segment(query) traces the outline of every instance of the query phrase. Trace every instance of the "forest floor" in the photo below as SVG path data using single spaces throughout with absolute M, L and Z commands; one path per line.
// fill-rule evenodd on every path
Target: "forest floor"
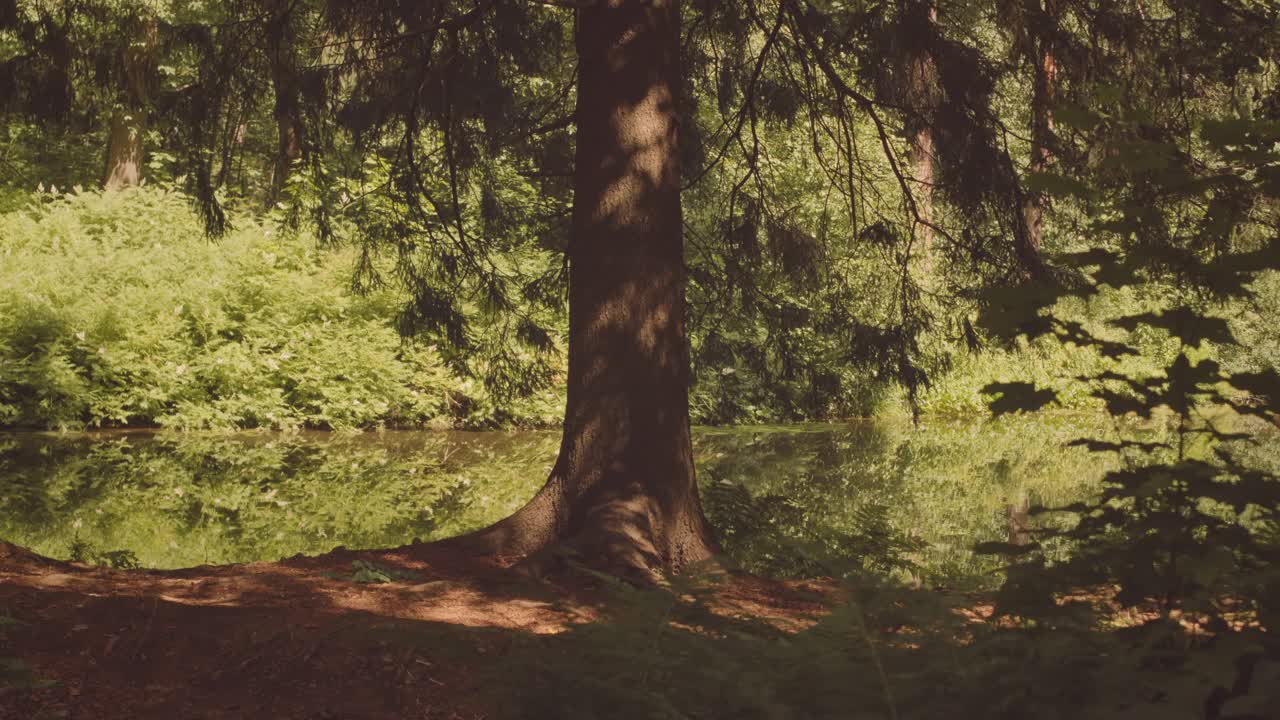
M 608 596 L 599 582 L 580 574 L 546 582 L 529 580 L 491 559 L 469 558 L 435 546 L 421 545 L 386 551 L 335 551 L 319 557 L 296 557 L 278 562 L 202 567 L 171 571 L 115 570 L 48 559 L 0 542 L 0 618 L 17 621 L 0 629 L 0 664 L 17 657 L 32 669 L 30 687 L 0 687 L 0 719 L 264 718 L 319 720 L 390 718 L 466 719 L 494 717 L 491 668 L 513 648 L 597 618 Z M 708 607 L 717 615 L 767 620 L 783 630 L 807 625 L 821 614 L 835 590 L 834 583 L 774 581 L 733 574 L 717 587 Z

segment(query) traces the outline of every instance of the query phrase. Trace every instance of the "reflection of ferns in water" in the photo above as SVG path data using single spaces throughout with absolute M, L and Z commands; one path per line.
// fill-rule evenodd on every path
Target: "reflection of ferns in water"
M 718 530 L 726 551 L 751 572 L 768 575 L 807 577 L 842 574 L 852 570 L 864 570 L 887 574 L 897 571 L 914 572 L 917 568 L 910 555 L 923 547 L 922 541 L 903 534 L 889 523 L 889 506 L 870 503 L 854 508 L 850 517 L 853 531 L 841 531 L 808 522 L 806 509 L 789 498 L 775 494 L 752 495 L 745 486 L 720 479 L 704 487 L 704 506 L 709 518 Z

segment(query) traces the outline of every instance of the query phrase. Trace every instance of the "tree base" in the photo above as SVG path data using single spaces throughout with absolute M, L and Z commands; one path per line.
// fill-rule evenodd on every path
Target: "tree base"
M 599 488 L 575 498 L 568 497 L 567 484 L 554 474 L 534 498 L 512 515 L 487 528 L 440 542 L 465 552 L 515 559 L 517 571 L 537 579 L 562 574 L 576 565 L 639 585 L 658 585 L 665 575 L 679 572 L 718 555 L 720 550 L 694 493 L 682 507 L 665 508 L 638 483 L 621 484 L 631 492 L 620 494 Z M 593 501 L 593 496 L 607 499 Z

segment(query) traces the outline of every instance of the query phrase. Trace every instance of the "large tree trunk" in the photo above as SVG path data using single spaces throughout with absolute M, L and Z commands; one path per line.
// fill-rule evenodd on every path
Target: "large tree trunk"
M 122 51 L 121 59 L 124 105 L 113 112 L 108 138 L 103 185 L 106 190 L 116 190 L 139 185 L 142 179 L 142 165 L 144 157 L 144 140 L 152 52 L 157 39 L 158 27 L 154 21 L 143 21 L 139 26 L 137 42 L 132 42 Z
M 304 131 L 300 100 L 301 88 L 295 46 L 295 37 L 290 10 L 293 5 L 292 0 L 272 0 L 269 7 L 270 16 L 267 29 L 267 43 L 268 59 L 275 97 L 274 114 L 278 130 L 278 148 L 268 194 L 268 206 L 275 203 L 293 168 L 304 156 Z
M 1033 61 L 1033 92 L 1031 108 L 1031 155 L 1029 172 L 1045 172 L 1052 162 L 1051 146 L 1053 126 L 1052 110 L 1056 97 L 1057 68 L 1054 45 L 1057 17 L 1056 0 L 1044 0 L 1043 10 L 1038 0 L 1033 0 L 1028 4 L 1033 15 L 1031 36 L 1034 42 L 1035 54 Z M 1043 236 L 1043 225 L 1046 200 L 1042 193 L 1028 193 L 1023 211 L 1027 239 L 1020 250 L 1025 265 L 1039 265 Z
M 566 413 L 560 455 L 544 488 L 516 514 L 477 535 L 489 551 L 524 557 L 562 544 L 571 548 L 588 564 L 624 576 L 651 578 L 656 571 L 676 571 L 714 554 L 718 548 L 700 505 L 695 479 L 688 410 L 689 361 L 685 330 L 685 283 L 677 142 L 676 96 L 679 86 L 679 11 L 676 0 L 606 0 L 580 10 L 576 29 L 579 69 L 574 205 L 569 249 L 569 369 Z

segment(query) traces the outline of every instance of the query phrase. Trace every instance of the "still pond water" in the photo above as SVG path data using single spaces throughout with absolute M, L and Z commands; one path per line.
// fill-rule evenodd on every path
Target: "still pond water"
M 386 432 L 354 435 L 327 433 L 206 435 L 150 433 L 0 434 L 0 537 L 49 556 L 120 565 L 161 568 L 274 559 L 335 548 L 377 548 L 446 537 L 484 526 L 514 511 L 537 490 L 556 456 L 558 432 Z M 844 561 L 930 583 L 973 582 L 990 575 L 996 563 L 968 552 L 975 542 L 1009 538 L 1011 510 L 1027 502 L 1060 505 L 1091 493 L 1115 460 L 1066 445 L 1072 439 L 1105 431 L 1106 420 L 1071 415 L 907 424 L 877 420 L 850 424 L 695 430 L 699 477 L 709 515 L 723 533 L 729 553 L 749 569 L 783 575 L 823 572 Z M 1056 522 L 1039 515 L 1032 522 Z

